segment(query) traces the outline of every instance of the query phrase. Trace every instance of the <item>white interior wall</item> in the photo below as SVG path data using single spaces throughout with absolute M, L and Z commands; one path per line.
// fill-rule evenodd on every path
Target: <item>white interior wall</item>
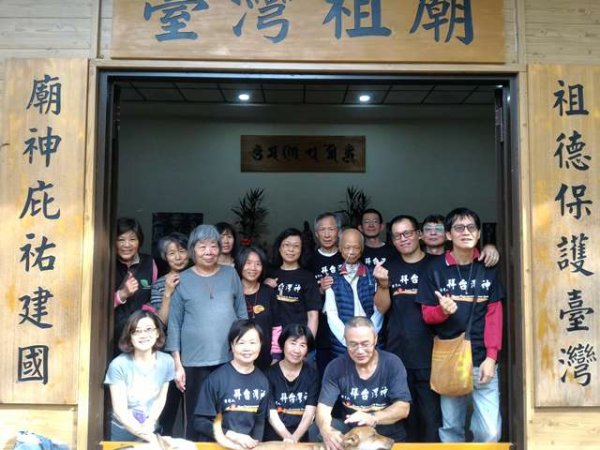
M 153 117 L 123 114 L 121 121 L 119 156 L 118 215 L 136 217 L 148 236 L 144 250 L 149 251 L 153 212 L 203 212 L 205 223 L 235 220 L 230 209 L 248 189 L 258 187 L 266 189 L 266 205 L 269 209 L 269 235 L 265 237 L 269 243 L 279 231 L 290 226 L 301 227 L 304 220 L 312 221 L 320 212 L 340 209 L 347 186 L 353 185 L 362 188 L 372 198 L 372 206 L 380 210 L 386 220 L 399 213 L 413 214 L 419 219 L 432 212 L 446 213 L 455 206 L 467 206 L 477 211 L 484 222 L 495 222 L 497 203 L 497 170 L 494 143 L 493 117 L 491 113 L 462 118 L 441 118 L 399 119 L 382 123 L 255 123 L 192 117 Z M 366 135 L 366 171 L 362 173 L 240 173 L 240 138 L 241 134 Z

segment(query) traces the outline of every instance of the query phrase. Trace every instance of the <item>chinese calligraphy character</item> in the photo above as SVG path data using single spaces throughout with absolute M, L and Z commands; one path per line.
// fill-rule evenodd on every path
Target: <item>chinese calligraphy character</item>
M 265 34 L 264 37 L 274 43 L 278 43 L 282 41 L 287 37 L 289 28 L 289 21 L 281 17 L 286 7 L 287 2 L 292 0 L 264 0 L 264 6 L 258 8 L 257 29 L 261 31 L 268 28 L 278 27 L 277 34 L 270 36 Z M 232 28 L 234 33 L 238 38 L 242 35 L 245 19 L 247 15 L 247 10 L 239 20 L 237 24 Z M 252 10 L 254 6 L 259 4 L 261 0 L 245 0 L 246 8 Z M 237 5 L 241 6 L 242 0 L 230 0 Z
M 471 0 L 419 0 L 419 6 L 412 26 L 410 30 L 410 34 L 414 34 L 421 25 L 424 30 L 434 30 L 434 38 L 435 42 L 439 42 L 441 29 L 447 25 L 446 37 L 444 42 L 449 42 L 453 36 L 457 25 L 462 27 L 463 34 L 455 37 L 461 42 L 466 45 L 470 45 L 474 38 L 472 10 L 471 9 Z M 423 23 L 423 17 L 425 13 L 429 22 Z
M 20 262 L 25 262 L 25 270 L 29 273 L 30 268 L 38 266 L 39 271 L 54 270 L 55 256 L 52 255 L 44 256 L 45 251 L 57 246 L 53 243 L 49 243 L 45 235 L 42 238 L 41 244 L 32 251 L 32 244 L 28 243 L 19 248 L 23 253 Z M 30 233 L 25 236 L 29 241 L 36 237 L 34 233 Z M 36 257 L 31 265 L 31 257 Z
M 54 297 L 51 292 L 38 286 L 38 289 L 34 292 L 34 296 L 24 295 L 18 299 L 23 303 L 22 310 L 24 311 L 18 315 L 22 318 L 19 324 L 21 324 L 28 321 L 39 328 L 44 329 L 52 327 L 52 324 L 43 322 L 44 316 L 48 316 L 47 307 L 47 302 Z
M 348 143 L 345 147 L 344 152 L 344 157 L 343 155 L 342 160 L 346 163 L 354 163 L 355 161 L 355 149 L 353 145 L 349 144 Z
M 572 166 L 576 169 L 582 171 L 588 170 L 589 168 L 587 161 L 591 160 L 591 156 L 582 154 L 586 143 L 579 140 L 582 136 L 578 131 L 573 130 L 573 134 L 568 138 L 571 144 L 564 145 L 563 141 L 566 137 L 564 133 L 561 133 L 556 140 L 559 144 L 554 156 L 559 158 L 559 168 L 563 168 L 563 166 L 568 169 Z M 564 151 L 566 148 L 567 158 L 565 159 Z
M 568 208 L 568 211 L 575 219 L 580 220 L 582 213 L 582 207 L 588 217 L 591 213 L 590 207 L 583 205 L 590 205 L 594 202 L 590 200 L 582 200 L 588 187 L 584 185 L 577 185 L 571 186 L 571 193 L 573 197 L 573 201 L 567 203 L 565 198 L 569 187 L 563 183 L 560 188 L 554 200 L 560 202 L 561 217 L 565 215 L 565 207 Z
M 159 42 L 172 40 L 183 39 L 195 40 L 198 36 L 197 33 L 189 31 L 182 31 L 187 25 L 191 18 L 191 14 L 188 11 L 188 5 L 195 5 L 191 11 L 199 11 L 208 9 L 209 7 L 205 0 L 163 0 L 163 3 L 154 6 L 147 2 L 145 3 L 144 14 L 144 19 L 148 22 L 154 12 L 159 11 L 164 15 L 160 19 L 162 29 L 165 33 L 154 35 Z
M 298 147 L 290 145 L 284 145 L 282 149 L 283 158 L 286 160 L 289 160 L 293 159 L 298 160 L 299 158 L 299 151 Z
M 305 152 L 309 157 L 310 158 L 317 162 L 318 162 L 318 153 L 317 148 L 316 146 L 312 146 L 307 149 L 306 150 Z
M 26 109 L 30 109 L 32 107 L 37 108 L 39 113 L 48 114 L 52 108 L 52 114 L 59 115 L 61 111 L 61 93 L 62 85 L 59 81 L 58 83 L 59 77 L 52 77 L 46 73 L 43 79 L 39 80 L 34 79 L 33 82 L 32 92 L 28 103 Z
M 48 211 L 48 205 L 54 201 L 54 197 L 52 197 L 45 191 L 53 187 L 52 183 L 46 184 L 43 180 L 38 180 L 38 187 L 32 187 L 28 188 L 28 194 L 22 211 L 18 219 L 22 219 L 29 210 L 32 217 L 36 215 L 41 211 L 42 211 L 45 218 L 52 220 L 58 219 L 60 216 L 60 208 L 51 214 Z M 42 200 L 34 198 L 35 192 L 43 192 Z
M 62 139 L 59 135 L 52 135 L 53 130 L 52 127 L 47 127 L 47 132 L 46 136 L 32 137 L 24 142 L 26 146 L 25 150 L 22 154 L 30 154 L 28 159 L 30 164 L 32 163 L 34 153 L 39 152 L 41 156 L 45 156 L 45 166 L 49 167 L 52 154 L 57 152 L 60 143 Z M 33 133 L 38 131 L 35 127 L 28 130 Z
M 256 161 L 259 161 L 263 159 L 263 147 L 257 144 L 253 149 L 252 152 L 252 159 Z
M 564 356 L 558 360 L 561 364 L 565 365 L 564 372 L 560 379 L 564 384 L 569 374 L 569 378 L 574 378 L 582 386 L 588 386 L 591 380 L 591 375 L 589 371 L 589 363 L 597 361 L 595 352 L 592 346 L 588 344 L 584 346 L 580 343 L 575 346 L 569 345 L 568 349 L 561 348 L 560 351 Z
M 278 162 L 278 149 L 277 145 L 273 145 L 268 148 L 268 151 L 267 158 L 277 160 Z
M 587 307 L 583 307 L 583 301 L 580 290 L 572 289 L 574 290 L 568 292 L 569 299 L 568 304 L 568 309 L 566 310 L 560 309 L 560 319 L 568 317 L 569 326 L 566 328 L 567 332 L 589 330 L 589 327 L 583 323 L 587 315 L 594 313 L 594 309 Z
M 584 94 L 583 90 L 584 88 L 581 84 L 569 85 L 568 87 L 568 99 L 565 99 L 565 84 L 564 80 L 558 80 L 558 84 L 562 88 L 553 93 L 556 98 L 553 108 L 559 108 L 559 116 L 568 115 L 588 115 L 589 113 L 584 106 Z M 565 112 L 564 106 L 568 107 Z
M 326 153 L 326 159 L 331 160 L 338 162 L 337 157 L 337 147 L 333 144 L 328 144 L 325 149 Z
M 18 347 L 18 375 L 17 380 L 21 382 L 32 381 L 41 381 L 45 385 L 48 381 L 48 363 L 49 347 L 44 345 L 33 345 L 35 346 L 23 347 Z
M 593 272 L 586 270 L 583 266 L 587 258 L 586 251 L 586 241 L 590 239 L 584 234 L 580 232 L 580 236 L 572 235 L 570 240 L 571 246 L 567 248 L 569 242 L 565 236 L 562 236 L 560 243 L 556 245 L 560 252 L 560 259 L 557 263 L 561 271 L 568 267 L 569 263 L 572 267 L 571 273 L 580 273 L 586 276 L 592 276 Z M 569 259 L 568 253 L 570 250 L 571 258 Z
M 344 6 L 345 0 L 324 0 L 328 3 L 332 5 L 322 24 L 324 25 L 335 20 L 335 35 L 336 39 L 340 39 L 342 35 L 343 16 L 353 16 L 354 27 L 345 30 L 350 38 L 368 36 L 388 36 L 392 33 L 389 28 L 382 26 L 381 7 L 380 0 L 352 0 L 353 4 L 353 11 Z M 365 9 L 370 5 L 370 13 Z

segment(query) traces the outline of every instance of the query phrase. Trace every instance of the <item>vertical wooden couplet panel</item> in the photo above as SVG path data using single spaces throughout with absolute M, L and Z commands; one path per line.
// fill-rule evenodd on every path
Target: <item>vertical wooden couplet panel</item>
M 5 138 L 2 143 L 0 171 L 0 186 L 2 233 L 0 241 L 1 267 L 0 296 L 3 302 L 3 312 L 0 316 L 2 343 L 0 347 L 0 402 L 6 404 L 76 405 L 77 401 L 79 358 L 79 330 L 81 298 L 85 136 L 86 125 L 87 59 L 39 59 L 35 60 L 10 60 L 7 65 L 5 83 L 4 124 Z M 27 429 L 27 424 L 23 423 L 20 428 Z
M 457 0 L 432 7 L 431 2 L 424 0 L 383 0 L 341 1 L 312 0 L 278 1 L 197 0 L 185 1 L 155 0 L 114 0 L 111 57 L 118 58 L 209 60 L 316 61 L 381 62 L 470 62 L 501 63 L 505 61 L 505 50 L 503 0 Z
M 536 65 L 529 68 L 529 111 L 531 160 L 533 305 L 535 367 L 534 376 L 536 406 L 600 406 L 600 299 L 598 292 L 600 277 L 600 110 L 600 66 L 548 66 Z

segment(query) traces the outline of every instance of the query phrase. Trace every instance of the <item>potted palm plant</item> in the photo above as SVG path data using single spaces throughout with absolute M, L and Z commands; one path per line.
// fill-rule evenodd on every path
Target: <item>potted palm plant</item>
M 266 223 L 265 219 L 268 214 L 268 210 L 263 206 L 264 196 L 264 189 L 255 188 L 247 191 L 239 200 L 239 205 L 230 209 L 237 217 L 236 223 L 238 227 L 241 236 L 240 243 L 246 246 L 251 245 L 253 241 L 257 240 L 266 229 Z

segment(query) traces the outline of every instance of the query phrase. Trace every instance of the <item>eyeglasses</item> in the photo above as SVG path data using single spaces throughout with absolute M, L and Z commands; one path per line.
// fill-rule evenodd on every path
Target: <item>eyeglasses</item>
M 381 222 L 377 219 L 367 219 L 362 221 L 363 224 L 378 224 Z
M 154 327 L 153 328 L 137 329 L 135 329 L 132 333 L 132 335 L 137 336 L 154 334 L 153 333 L 158 329 Z
M 407 230 L 403 232 L 395 233 L 391 236 L 393 241 L 397 241 L 403 238 L 407 239 L 411 238 L 415 235 L 416 231 L 416 230 L 412 229 L 414 230 Z
M 441 233 L 444 232 L 444 226 L 440 224 L 438 225 L 427 225 L 423 227 L 423 231 L 431 233 L 432 232 L 437 232 Z
M 471 223 L 467 225 L 462 224 L 452 225 L 452 230 L 458 233 L 462 233 L 467 229 L 469 233 L 473 233 L 478 230 L 478 228 L 475 224 Z
M 347 344 L 348 349 L 352 351 L 355 351 L 359 349 L 363 349 L 367 350 L 373 347 L 376 344 L 369 342 L 360 342 L 362 343 L 355 342 L 351 342 Z

